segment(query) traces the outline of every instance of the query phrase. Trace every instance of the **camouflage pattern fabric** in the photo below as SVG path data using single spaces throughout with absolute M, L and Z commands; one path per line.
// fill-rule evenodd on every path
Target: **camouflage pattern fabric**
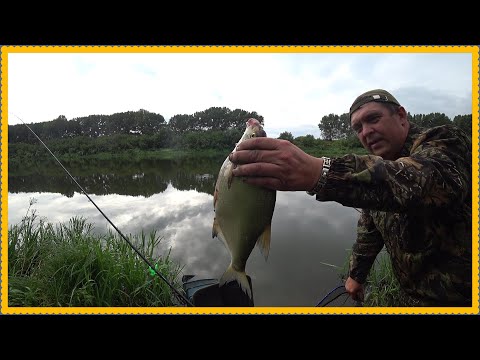
M 315 196 L 318 201 L 336 201 L 346 206 L 362 208 L 362 213 L 358 222 L 358 230 L 350 261 L 350 277 L 363 284 L 377 255 L 384 245 L 390 256 L 395 274 L 404 292 L 412 297 L 421 306 L 471 306 L 472 285 L 472 166 L 471 141 L 464 132 L 450 124 L 423 130 L 412 123 L 408 136 L 399 158 L 394 161 L 389 161 L 373 155 L 348 155 L 333 159 L 325 187 Z

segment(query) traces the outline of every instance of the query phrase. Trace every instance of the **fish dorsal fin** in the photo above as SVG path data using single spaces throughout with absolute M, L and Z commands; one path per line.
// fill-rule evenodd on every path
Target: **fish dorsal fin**
M 266 260 L 267 260 L 269 252 L 270 247 L 271 231 L 271 223 L 267 224 L 267 225 L 262 233 L 257 240 L 256 244 L 259 248 L 261 252 L 265 259 Z

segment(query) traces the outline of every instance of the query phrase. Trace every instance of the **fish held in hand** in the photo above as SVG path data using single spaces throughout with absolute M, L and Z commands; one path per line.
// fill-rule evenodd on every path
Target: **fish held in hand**
M 244 182 L 239 178 L 232 176 L 234 165 L 227 156 L 219 172 L 215 187 L 214 198 L 214 207 L 215 215 L 212 232 L 212 237 L 219 237 L 224 243 L 230 253 L 231 259 L 230 265 L 220 279 L 219 284 L 221 286 L 232 281 L 236 281 L 247 295 L 252 299 L 252 293 L 245 270 L 247 260 L 256 244 L 267 260 L 270 245 L 271 231 L 271 225 L 276 199 L 276 191 L 248 184 Z M 257 119 L 250 118 L 246 123 L 246 130 L 238 143 L 254 137 L 266 137 L 265 131 Z

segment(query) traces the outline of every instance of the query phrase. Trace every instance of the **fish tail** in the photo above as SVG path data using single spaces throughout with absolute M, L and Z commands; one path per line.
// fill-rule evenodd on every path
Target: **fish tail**
M 219 282 L 219 286 L 222 286 L 227 283 L 233 281 L 237 281 L 237 282 L 245 293 L 249 296 L 250 299 L 252 299 L 252 294 L 249 282 L 245 272 L 243 271 L 241 272 L 234 269 L 231 264 L 230 265 L 222 276 Z

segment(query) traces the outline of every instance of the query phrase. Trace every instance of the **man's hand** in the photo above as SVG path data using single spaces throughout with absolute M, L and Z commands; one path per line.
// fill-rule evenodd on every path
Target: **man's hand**
M 233 171 L 234 176 L 244 177 L 244 181 L 250 184 L 261 186 L 274 190 L 297 191 L 309 191 L 314 187 L 321 175 L 323 164 L 323 160 L 309 155 L 288 141 L 279 139 L 260 137 L 243 141 L 237 146 L 236 151 L 232 152 L 229 157 L 230 161 L 237 165 Z
M 351 298 L 355 301 L 359 301 L 363 302 L 364 298 L 364 288 L 363 284 L 358 283 L 358 282 L 350 277 L 346 280 L 345 287 L 346 291 L 350 294 Z

